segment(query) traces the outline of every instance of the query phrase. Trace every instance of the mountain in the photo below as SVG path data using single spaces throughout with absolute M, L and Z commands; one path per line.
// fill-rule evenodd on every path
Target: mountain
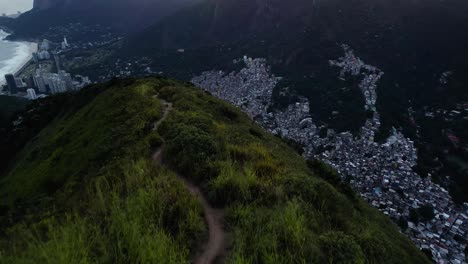
M 344 83 L 337 79 L 337 69 L 329 66 L 329 61 L 341 57 L 343 52 L 340 44 L 346 44 L 365 62 L 382 70 L 384 74 L 378 84 L 378 93 L 377 107 L 381 116 L 382 125 L 376 139 L 380 141 L 385 140 L 393 127 L 400 128 L 416 142 L 420 157 L 418 166 L 422 175 L 432 174 L 434 180 L 451 190 L 452 196 L 460 203 L 468 200 L 468 186 L 463 167 L 451 165 L 444 161 L 441 171 L 438 160 L 447 160 L 447 151 L 466 160 L 467 151 L 462 148 L 454 149 L 446 136 L 448 130 L 462 138 L 461 145 L 468 146 L 466 138 L 466 119 L 456 126 L 452 123 L 427 120 L 425 112 L 454 110 L 468 101 L 467 85 L 468 57 L 468 2 L 460 0 L 393 1 L 383 0 L 341 0 L 291 1 L 267 0 L 252 1 L 244 0 L 206 0 L 199 4 L 181 11 L 128 38 L 116 56 L 131 58 L 141 56 L 153 57 L 152 69 L 163 72 L 168 75 L 188 80 L 204 71 L 215 70 L 232 71 L 232 61 L 243 57 L 266 58 L 274 74 L 284 78 L 278 88 L 288 87 L 292 94 L 287 98 L 275 98 L 278 104 L 294 102 L 294 94 L 305 96 L 311 103 L 311 114 L 315 120 L 339 132 L 352 131 L 355 135 L 365 122 L 367 114 L 363 106 L 363 97 L 357 80 Z M 441 84 L 442 76 L 447 73 L 451 74 L 448 81 Z M 411 117 L 409 111 L 415 111 L 415 115 Z M 446 180 L 447 175 L 452 176 L 450 180 Z
M 9 17 L 0 17 L 0 28 L 4 30 L 11 26 L 11 25 L 14 21 L 14 19 Z
M 34 0 L 33 3 L 33 9 L 36 10 L 46 10 L 53 7 L 61 2 L 60 0 Z
M 189 50 L 217 46 L 240 46 L 231 53 L 240 49 L 244 52 L 253 53 L 272 58 L 274 62 L 287 66 L 308 62 L 317 56 L 313 50 L 318 48 L 326 56 L 334 55 L 332 47 L 339 43 L 345 43 L 358 50 L 364 59 L 372 64 L 381 65 L 384 71 L 401 62 L 421 63 L 421 56 L 430 56 L 433 61 L 445 61 L 445 63 L 463 63 L 463 57 L 468 38 L 464 33 L 468 27 L 468 19 L 465 14 L 468 10 L 468 5 L 465 1 L 455 0 L 440 1 L 436 0 L 423 1 L 353 0 L 344 2 L 340 0 L 317 1 L 295 0 L 286 2 L 278 0 L 241 1 L 227 0 L 206 0 L 201 3 L 169 17 L 147 29 L 128 41 L 127 49 L 137 54 L 148 54 L 164 50 L 171 50 L 182 48 Z
M 34 38 L 45 32 L 49 27 L 54 26 L 64 25 L 68 23 L 77 22 L 85 24 L 101 24 L 109 26 L 116 31 L 125 33 L 139 31 L 146 27 L 179 10 L 198 2 L 198 0 L 176 0 L 172 1 L 156 0 L 102 0 L 98 1 L 90 0 L 35 0 L 33 9 L 20 16 L 12 27 L 16 34 L 15 38 Z
M 429 263 L 428 259 L 385 216 L 369 206 L 327 166 L 319 162 L 307 162 L 282 140 L 267 133 L 236 108 L 188 84 L 164 78 L 114 80 L 109 83 L 92 86 L 74 94 L 55 95 L 34 102 L 21 115 L 24 121 L 9 132 L 25 140 L 11 155 L 8 168 L 0 179 L 0 254 L 4 263 L 45 262 L 72 263 L 183 263 L 216 259 L 232 263 L 299 263 Z M 20 131 L 30 131 L 30 126 L 38 129 L 36 134 L 25 135 Z
M 242 1 L 224 0 L 206 0 L 198 5 L 182 10 L 128 39 L 120 54 L 131 56 L 154 56 L 155 68 L 160 69 L 166 73 L 189 79 L 202 71 L 217 68 L 226 68 L 232 61 L 246 55 L 267 58 L 277 75 L 285 77 L 286 84 L 318 104 L 324 101 L 328 104 L 342 100 L 336 96 L 339 84 L 330 83 L 331 74 L 327 62 L 342 55 L 340 44 L 346 44 L 358 52 L 359 56 L 368 63 L 377 66 L 385 72 L 378 106 L 391 112 L 406 112 L 410 101 L 419 106 L 430 104 L 444 105 L 468 99 L 464 89 L 468 79 L 464 73 L 468 66 L 467 58 L 468 32 L 468 2 L 459 0 L 399 1 L 342 0 L 315 1 L 297 0 L 285 2 L 277 0 Z M 382 113 L 386 129 L 401 125 L 402 118 L 392 114 Z M 441 90 L 438 80 L 444 71 L 453 71 L 453 82 Z M 351 114 L 348 118 L 365 115 L 356 111 L 356 105 L 337 111 Z M 317 110 L 319 120 L 331 119 L 331 111 Z M 334 95 L 325 97 L 321 90 L 331 90 Z M 186 54 L 180 55 L 174 51 L 183 48 Z

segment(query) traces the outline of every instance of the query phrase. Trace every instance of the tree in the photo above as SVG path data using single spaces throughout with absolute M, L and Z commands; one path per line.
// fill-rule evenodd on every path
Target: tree
M 408 227 L 407 219 L 405 217 L 401 216 L 400 216 L 397 221 L 397 225 L 399 226 L 401 230 L 405 231 Z
M 431 220 L 435 217 L 434 208 L 430 205 L 424 205 L 419 208 L 415 209 L 410 209 L 409 216 L 410 220 L 415 223 L 422 222 L 426 222 Z

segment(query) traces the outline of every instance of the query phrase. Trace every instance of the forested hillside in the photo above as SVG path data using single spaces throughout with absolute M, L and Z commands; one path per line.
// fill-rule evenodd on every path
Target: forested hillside
M 27 99 L 20 98 L 8 96 L 0 96 L 0 128 L 2 128 L 6 126 L 10 121 L 13 115 L 14 114 L 18 111 L 23 110 L 28 102 Z

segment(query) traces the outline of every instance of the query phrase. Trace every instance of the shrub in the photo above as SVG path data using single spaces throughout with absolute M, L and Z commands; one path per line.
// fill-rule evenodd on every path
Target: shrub
M 324 234 L 320 236 L 319 241 L 320 246 L 326 257 L 328 263 L 353 264 L 359 264 L 364 263 L 364 255 L 360 247 L 351 236 L 345 234 L 341 232 L 332 231 Z
M 162 146 L 163 142 L 163 140 L 161 136 L 156 132 L 154 132 L 150 134 L 148 138 L 148 141 L 150 145 L 151 149 L 156 149 Z
M 224 163 L 221 167 L 220 174 L 210 182 L 210 198 L 218 204 L 221 205 L 226 205 L 235 202 L 246 202 L 254 200 L 254 191 L 257 187 L 257 179 L 254 172 L 248 168 L 244 171 L 236 169 L 234 165 L 229 163 Z
M 348 183 L 344 182 L 340 176 L 338 175 L 336 171 L 329 166 L 322 162 L 317 160 L 308 160 L 307 163 L 308 167 L 315 172 L 315 174 L 326 181 L 332 185 L 345 195 L 352 201 L 356 204 L 358 201 L 358 197 L 354 191 Z
M 260 178 L 271 179 L 281 171 L 281 169 L 273 160 L 269 159 L 265 160 L 263 160 L 255 162 L 254 165 L 255 174 Z
M 205 174 L 209 168 L 209 161 L 213 159 L 219 152 L 216 142 L 210 135 L 200 129 L 190 125 L 181 124 L 177 124 L 170 129 L 165 138 L 166 140 L 166 146 L 167 156 L 172 165 L 176 167 L 180 171 L 187 175 L 193 176 L 198 180 L 207 179 Z
M 225 104 L 221 104 L 220 109 L 221 114 L 226 118 L 231 121 L 236 121 L 239 117 L 239 113 L 231 106 L 229 106 Z

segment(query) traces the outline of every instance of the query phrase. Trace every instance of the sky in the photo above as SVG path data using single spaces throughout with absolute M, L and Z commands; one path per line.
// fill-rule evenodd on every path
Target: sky
M 4 13 L 9 14 L 14 14 L 18 11 L 22 12 L 27 11 L 31 9 L 33 5 L 33 0 L 0 0 L 0 16 Z

